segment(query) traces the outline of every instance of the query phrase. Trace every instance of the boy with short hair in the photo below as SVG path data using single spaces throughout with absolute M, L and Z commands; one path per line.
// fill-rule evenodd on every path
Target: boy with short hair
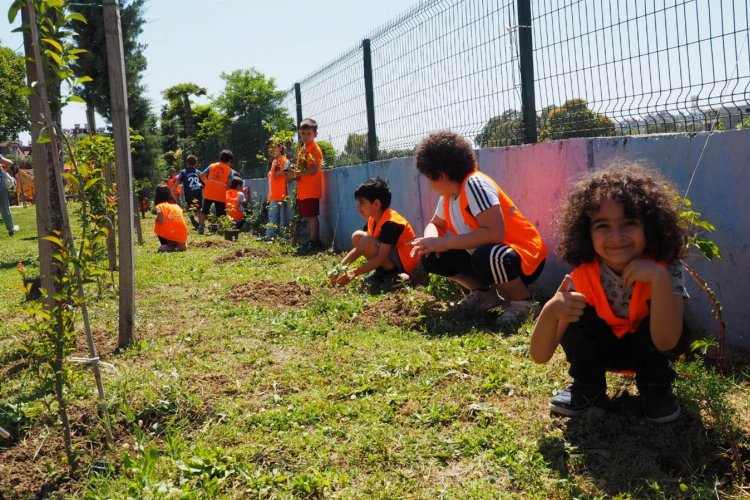
M 190 213 L 190 219 L 193 226 L 197 229 L 199 223 L 194 219 L 193 212 L 199 210 L 203 201 L 203 184 L 200 178 L 201 173 L 197 167 L 198 161 L 196 155 L 189 155 L 186 159 L 186 164 L 185 168 L 181 170 L 177 177 L 178 181 L 182 183 L 185 206 L 186 210 Z
M 205 220 L 207 219 L 212 204 L 214 205 L 216 216 L 220 217 L 225 214 L 226 192 L 234 176 L 231 166 L 234 156 L 232 152 L 228 150 L 221 150 L 219 157 L 219 161 L 208 166 L 200 175 L 200 179 L 205 185 L 203 196 L 203 202 L 199 218 L 198 232 L 203 235 Z
M 235 227 L 238 229 L 242 229 L 244 225 L 246 212 L 245 208 L 246 202 L 246 197 L 243 191 L 243 180 L 235 177 L 231 182 L 229 188 L 226 193 L 226 208 L 227 214 L 235 223 Z
M 336 283 L 342 286 L 347 284 L 357 276 L 373 271 L 373 276 L 384 278 L 390 277 L 395 278 L 401 273 L 412 274 L 419 260 L 417 256 L 412 256 L 410 243 L 415 237 L 414 230 L 408 221 L 396 211 L 390 208 L 391 193 L 386 182 L 379 177 L 363 182 L 354 193 L 358 212 L 366 222 L 362 230 L 355 231 L 352 235 L 353 249 L 342 259 L 341 264 L 348 265 L 363 255 L 368 261 L 354 269 L 350 269 L 336 277 Z
M 429 135 L 417 147 L 415 164 L 418 170 L 426 177 L 431 188 L 440 195 L 435 213 L 424 231 L 424 237 L 413 240 L 415 255 L 420 255 L 426 271 L 448 277 L 471 292 L 459 303 L 460 307 L 477 311 L 485 311 L 508 301 L 498 321 L 502 326 L 510 326 L 527 318 L 537 307 L 532 303 L 528 286 L 538 278 L 544 266 L 547 250 L 538 230 L 519 210 L 493 179 L 477 170 L 477 159 L 471 144 L 460 135 L 447 131 L 439 131 Z
M 322 193 L 322 166 L 323 154 L 321 149 L 315 140 L 318 126 L 316 121 L 310 118 L 306 118 L 299 124 L 299 137 L 303 144 L 299 149 L 297 157 L 297 170 L 291 171 L 287 174 L 289 180 L 297 180 L 297 205 L 301 216 L 305 218 L 308 224 L 309 234 L 309 239 L 305 246 L 310 250 L 317 250 L 323 246 L 319 238 L 319 222 L 318 217 L 320 210 L 320 200 Z

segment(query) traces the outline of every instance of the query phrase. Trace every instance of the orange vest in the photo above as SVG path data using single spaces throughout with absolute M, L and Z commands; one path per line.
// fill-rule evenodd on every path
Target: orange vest
M 466 193 L 467 182 L 472 175 L 479 175 L 488 180 L 496 189 L 498 193 L 500 215 L 504 218 L 505 230 L 503 244 L 513 248 L 520 257 L 522 270 L 527 275 L 531 275 L 546 257 L 547 249 L 537 228 L 521 214 L 512 201 L 492 178 L 478 171 L 474 171 L 463 180 L 460 191 L 460 206 L 465 223 L 473 230 L 479 229 L 479 224 L 469 211 L 469 205 Z M 448 230 L 454 234 L 457 234 L 451 221 L 449 197 L 444 197 L 444 210 Z
M 238 196 L 241 191 L 234 189 L 227 189 L 225 201 L 226 201 L 226 212 L 233 220 L 238 221 L 244 217 L 244 212 L 239 210 L 239 205 L 237 200 Z
M 274 201 L 281 202 L 287 194 L 287 181 L 285 176 L 275 177 L 275 173 L 281 170 L 287 160 L 286 156 L 282 155 L 273 161 L 271 168 L 268 175 L 268 180 L 269 186 L 267 200 L 270 201 Z
M 204 198 L 212 201 L 225 202 L 225 198 L 227 187 L 227 183 L 232 170 L 229 166 L 220 162 L 209 165 L 209 171 L 206 177 L 206 184 L 204 190 Z
M 154 232 L 159 236 L 168 240 L 180 243 L 186 243 L 188 235 L 187 227 L 183 215 L 183 211 L 178 205 L 165 202 L 154 207 L 161 213 L 164 222 L 155 222 Z
M 396 211 L 389 208 L 384 211 L 376 226 L 373 217 L 369 218 L 367 224 L 367 232 L 369 236 L 373 236 L 377 238 L 380 234 L 384 223 L 390 221 L 404 225 L 404 229 L 396 244 L 396 249 L 402 264 L 406 273 L 411 274 L 419 260 L 419 257 L 410 255 L 412 248 L 406 244 L 415 238 L 415 233 L 409 222 Z
M 309 146 L 302 146 L 299 150 L 297 158 L 297 169 L 302 168 L 303 164 L 306 171 L 317 165 L 318 171 L 315 175 L 302 176 L 297 179 L 297 198 L 301 200 L 313 198 L 320 199 L 322 196 L 322 162 L 323 156 L 322 151 L 316 142 L 312 142 Z
M 173 189 L 174 185 L 178 182 L 178 180 L 177 176 L 173 176 L 168 179 L 168 185 L 170 189 Z M 181 187 L 178 185 L 176 189 L 172 190 L 175 196 L 179 196 L 181 193 Z
M 601 282 L 601 273 L 598 258 L 591 262 L 582 264 L 574 269 L 571 274 L 576 291 L 585 295 L 587 304 L 594 307 L 598 316 L 607 323 L 617 337 L 621 338 L 627 334 L 635 332 L 642 320 L 651 313 L 647 302 L 651 297 L 651 287 L 649 283 L 636 282 L 633 288 L 633 293 L 630 301 L 629 318 L 620 318 L 614 314 L 608 301 Z M 659 262 L 660 265 L 666 266 L 666 263 Z

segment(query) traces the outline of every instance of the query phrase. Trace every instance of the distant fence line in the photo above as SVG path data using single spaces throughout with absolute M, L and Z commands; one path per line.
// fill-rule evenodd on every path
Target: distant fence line
M 330 141 L 338 152 L 337 166 L 410 155 L 417 142 L 430 131 L 446 127 L 464 135 L 478 147 L 504 146 L 561 138 L 708 130 L 716 119 L 720 128 L 734 128 L 749 116 L 750 61 L 748 44 L 750 0 L 652 0 L 648 2 L 533 0 L 422 0 L 407 12 L 369 34 L 367 38 L 287 91 L 284 104 L 292 118 L 313 117 L 320 123 L 319 139 Z

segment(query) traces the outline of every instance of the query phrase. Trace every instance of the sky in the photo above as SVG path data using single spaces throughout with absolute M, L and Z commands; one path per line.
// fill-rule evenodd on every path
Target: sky
M 285 89 L 357 44 L 371 31 L 408 10 L 419 0 L 319 0 L 315 1 L 289 0 L 147 0 L 145 12 L 146 23 L 140 41 L 148 46 L 145 51 L 148 64 L 143 80 L 157 113 L 163 101 L 161 91 L 177 83 L 192 82 L 207 88 L 209 95 L 216 95 L 225 88 L 220 73 L 253 67 L 267 76 L 275 78 L 278 88 Z M 23 52 L 21 35 L 10 32 L 20 24 L 20 14 L 14 26 L 9 26 L 5 9 L 0 6 L 0 43 Z M 63 112 L 63 128 L 86 123 L 83 106 L 71 104 Z M 21 140 L 28 141 L 28 134 Z

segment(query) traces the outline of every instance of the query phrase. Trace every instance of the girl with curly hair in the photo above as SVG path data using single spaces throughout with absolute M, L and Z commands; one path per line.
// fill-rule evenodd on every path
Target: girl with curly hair
M 566 276 L 555 294 L 545 305 L 532 333 L 530 355 L 537 363 L 547 363 L 560 343 L 566 355 L 573 383 L 551 399 L 550 406 L 552 413 L 575 417 L 606 397 L 606 370 L 634 371 L 646 419 L 658 423 L 673 421 L 680 415 L 680 409 L 671 391 L 675 374 L 669 363 L 684 349 L 683 330 L 683 302 L 688 296 L 684 286 L 684 265 L 680 259 L 687 250 L 688 230 L 680 220 L 677 192 L 660 174 L 636 164 L 618 162 L 585 178 L 574 187 L 561 211 L 559 255 L 575 269 Z

